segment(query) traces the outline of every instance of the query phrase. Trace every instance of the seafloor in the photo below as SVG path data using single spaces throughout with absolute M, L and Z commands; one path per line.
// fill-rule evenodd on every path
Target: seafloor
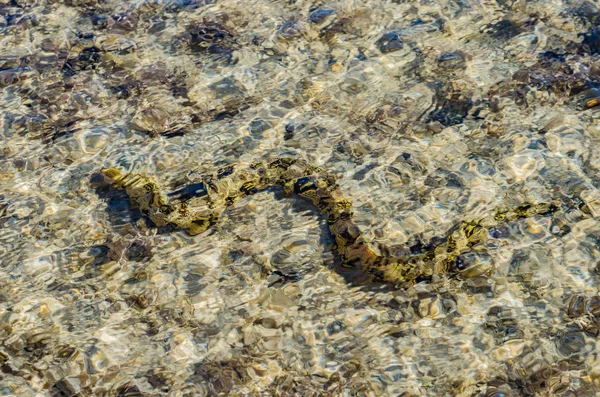
M 290 0 L 0 0 L 0 395 L 35 396 L 588 396 L 600 395 L 600 273 L 600 124 L 600 8 L 594 0 L 362 0 L 316 1 Z M 502 224 L 489 232 L 487 246 L 470 255 L 470 273 L 459 272 L 405 286 L 354 282 L 339 265 L 325 219 L 303 199 L 285 198 L 277 188 L 240 200 L 210 231 L 193 237 L 180 230 L 157 228 L 101 177 L 100 170 L 110 167 L 147 174 L 171 190 L 192 177 L 235 162 L 248 163 L 274 157 L 302 158 L 331 172 L 354 207 L 356 221 L 369 241 L 419 253 L 444 238 L 459 224 L 527 203 L 555 202 L 559 211 Z

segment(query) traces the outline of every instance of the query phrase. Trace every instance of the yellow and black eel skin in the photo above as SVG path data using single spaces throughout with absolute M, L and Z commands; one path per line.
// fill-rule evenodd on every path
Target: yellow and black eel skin
M 296 195 L 308 200 L 323 214 L 327 216 L 328 228 L 335 241 L 335 248 L 342 261 L 349 266 L 359 266 L 377 280 L 397 284 L 402 284 L 446 274 L 450 271 L 458 272 L 467 277 L 485 274 L 492 269 L 471 268 L 459 257 L 464 253 L 481 249 L 488 236 L 490 229 L 501 223 L 527 217 L 555 212 L 559 208 L 552 203 L 524 204 L 512 210 L 498 211 L 486 218 L 478 221 L 462 222 L 448 237 L 446 241 L 422 254 L 398 257 L 388 254 L 389 250 L 384 246 L 376 248 L 366 240 L 353 218 L 352 205 L 343 195 L 335 179 L 331 174 L 300 159 L 281 158 L 273 160 L 248 164 L 236 164 L 217 170 L 214 174 L 204 176 L 200 182 L 189 185 L 167 196 L 151 178 L 133 173 L 122 173 L 113 167 L 102 171 L 116 188 L 124 190 L 133 204 L 157 226 L 172 225 L 186 230 L 191 235 L 202 233 L 217 222 L 221 214 L 239 199 L 274 186 L 282 186 L 286 195 Z

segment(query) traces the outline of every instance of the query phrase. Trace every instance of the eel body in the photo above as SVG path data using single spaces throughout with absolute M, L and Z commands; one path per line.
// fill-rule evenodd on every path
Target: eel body
M 460 273 L 465 277 L 481 275 L 492 270 L 487 266 L 480 266 L 472 253 L 485 249 L 482 244 L 487 240 L 489 231 L 500 223 L 541 214 L 553 213 L 558 208 L 553 204 L 525 204 L 511 210 L 498 211 L 483 220 L 463 222 L 452 231 L 444 242 L 415 255 L 393 256 L 387 246 L 375 246 L 367 241 L 353 219 L 352 205 L 343 195 L 333 175 L 303 160 L 286 158 L 248 164 L 236 164 L 219 169 L 211 175 L 207 175 L 197 182 L 186 186 L 168 195 L 163 192 L 152 178 L 133 173 L 123 173 L 113 167 L 102 171 L 114 186 L 125 191 L 133 203 L 158 226 L 172 225 L 186 230 L 191 235 L 202 233 L 217 222 L 223 212 L 241 198 L 275 186 L 282 186 L 286 195 L 296 195 L 308 200 L 327 218 L 328 228 L 335 241 L 335 248 L 342 261 L 350 267 L 359 266 L 377 280 L 396 284 L 431 278 L 435 275 L 443 275 L 449 272 Z

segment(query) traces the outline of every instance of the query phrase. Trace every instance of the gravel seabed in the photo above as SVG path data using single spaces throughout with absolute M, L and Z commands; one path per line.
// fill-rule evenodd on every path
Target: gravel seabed
M 591 396 L 600 394 L 600 300 L 598 289 L 600 262 L 600 123 L 600 6 L 592 0 L 342 0 L 338 1 L 236 0 L 0 0 L 0 396 Z M 355 209 L 356 219 L 368 240 L 415 251 L 446 237 L 457 224 L 527 203 L 555 202 L 561 208 L 556 213 L 509 222 L 491 231 L 489 242 L 470 259 L 473 267 L 483 271 L 451 275 L 407 287 L 354 283 L 336 258 L 325 219 L 307 203 L 274 189 L 240 200 L 211 231 L 192 237 L 181 231 L 155 227 L 99 175 L 107 167 L 150 175 L 169 190 L 220 166 L 275 157 L 303 158 L 333 173 Z

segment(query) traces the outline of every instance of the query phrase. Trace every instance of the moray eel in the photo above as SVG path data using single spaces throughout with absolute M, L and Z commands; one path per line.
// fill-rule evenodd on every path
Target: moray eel
M 349 267 L 359 266 L 377 280 L 397 284 L 417 281 L 452 272 L 468 277 L 485 274 L 493 269 L 479 267 L 464 253 L 481 251 L 491 229 L 501 223 L 542 214 L 554 213 L 558 207 L 553 204 L 525 204 L 511 210 L 497 212 L 488 218 L 474 222 L 463 222 L 454 229 L 444 242 L 417 255 L 398 257 L 390 254 L 390 248 L 383 246 L 375 247 L 365 239 L 360 229 L 353 220 L 352 205 L 343 195 L 334 177 L 325 171 L 299 159 L 281 158 L 274 160 L 243 165 L 238 164 L 219 169 L 214 174 L 205 176 L 198 182 L 184 187 L 168 195 L 164 194 L 156 183 L 151 178 L 132 173 L 125 174 L 114 168 L 102 170 L 116 188 L 124 190 L 135 205 L 158 226 L 170 225 L 187 230 L 190 235 L 195 235 L 203 232 L 216 223 L 223 212 L 241 198 L 264 190 L 273 186 L 282 186 L 286 195 L 296 195 L 310 201 L 327 219 L 329 230 L 335 241 L 335 249 L 342 260 Z

